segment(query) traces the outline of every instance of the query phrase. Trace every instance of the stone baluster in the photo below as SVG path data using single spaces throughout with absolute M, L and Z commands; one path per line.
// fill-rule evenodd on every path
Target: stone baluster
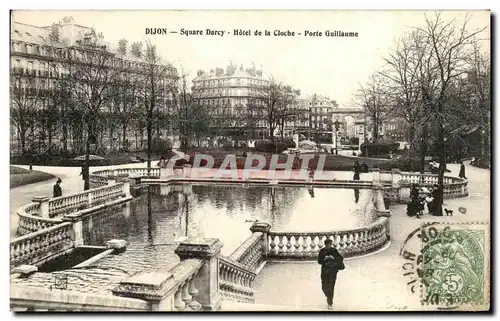
M 283 235 L 279 235 L 278 237 L 279 241 L 278 246 L 278 252 L 281 254 L 283 254 L 284 250 L 283 251 L 284 246 L 283 239 L 287 236 Z
M 286 251 L 289 255 L 291 253 L 292 243 L 292 236 L 288 235 L 286 237 Z
M 177 311 L 184 311 L 186 305 L 182 298 L 182 286 L 180 286 L 174 295 L 174 306 Z
M 203 260 L 203 264 L 195 278 L 199 292 L 196 299 L 202 306 L 203 310 L 218 310 L 220 307 L 219 280 L 219 257 L 222 244 L 218 239 L 205 239 L 201 240 L 195 239 L 189 239 L 180 243 L 175 252 L 180 257 L 181 261 L 190 258 L 194 258 Z
M 316 241 L 316 237 L 315 235 L 311 235 L 310 252 L 313 253 L 316 251 L 317 244 Z
M 300 237 L 301 236 L 297 235 L 292 236 L 294 237 L 294 253 L 299 253 L 300 251 L 300 246 L 301 248 L 300 241 Z
M 276 237 L 275 235 L 271 235 L 269 236 L 270 240 L 270 244 L 269 249 L 270 253 L 275 254 L 277 253 L 276 244 Z

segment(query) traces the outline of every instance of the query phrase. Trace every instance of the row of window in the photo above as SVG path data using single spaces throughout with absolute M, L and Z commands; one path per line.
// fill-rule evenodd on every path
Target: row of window
M 194 82 L 194 88 L 218 87 L 233 85 L 256 85 L 254 86 L 261 85 L 265 85 L 268 81 L 256 79 L 246 78 L 226 78 L 228 79 L 210 80 L 202 80 Z
M 85 57 L 90 52 L 79 48 L 60 48 L 56 47 L 33 44 L 23 42 L 19 42 L 11 41 L 11 50 L 14 52 L 18 52 L 28 54 L 38 55 L 46 57 L 61 58 L 69 58 L 70 56 L 74 57 L 81 58 Z M 115 57 L 115 58 L 110 59 L 108 64 L 114 67 L 127 68 L 129 69 L 142 70 L 144 69 L 146 64 L 140 62 L 136 62 Z M 168 66 L 170 74 L 175 74 L 176 72 L 175 68 Z

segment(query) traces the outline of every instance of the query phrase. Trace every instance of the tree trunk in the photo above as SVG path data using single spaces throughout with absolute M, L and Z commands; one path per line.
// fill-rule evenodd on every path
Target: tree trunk
M 443 123 L 441 119 L 438 126 L 438 139 L 439 161 L 438 184 L 439 193 L 437 193 L 436 206 L 434 215 L 442 216 L 442 209 L 444 189 L 444 174 L 446 166 L 446 162 L 445 161 L 446 157 L 446 153 L 444 141 L 444 134 Z
M 87 128 L 87 135 L 85 153 L 85 158 L 84 173 L 85 177 L 84 178 L 84 191 L 89 190 L 90 186 L 89 176 L 90 158 L 89 159 L 90 151 L 90 141 L 91 129 L 92 125 L 91 125 L 90 121 L 88 121 Z
M 68 128 L 66 122 L 63 119 L 62 141 L 63 145 L 63 151 L 66 156 L 68 150 L 67 146 L 68 140 L 67 142 L 68 132 Z
M 409 124 L 408 139 L 410 143 L 410 153 L 416 149 L 416 145 L 414 141 L 415 137 L 415 125 L 413 121 L 410 121 Z
M 128 146 L 126 146 L 126 131 L 127 127 L 126 123 L 122 123 L 122 146 L 126 148 L 128 148 Z
M 427 126 L 425 125 L 423 126 L 420 142 L 420 173 L 423 174 L 425 170 L 425 156 L 427 152 L 427 140 L 426 142 L 427 136 Z
M 152 118 L 151 120 L 152 115 L 150 114 L 147 121 L 147 161 L 148 177 L 150 174 L 151 168 L 151 164 L 152 138 Z
M 109 125 L 109 150 L 112 151 L 113 151 L 113 135 L 114 133 L 112 121 L 113 121 L 112 119 L 108 119 Z
M 26 131 L 18 128 L 18 134 L 21 146 L 21 153 L 24 154 L 26 150 Z

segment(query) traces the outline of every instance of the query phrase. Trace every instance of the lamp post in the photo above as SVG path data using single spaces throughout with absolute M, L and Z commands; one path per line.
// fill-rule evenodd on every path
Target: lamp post
M 335 128 L 335 154 L 338 155 L 338 130 L 341 123 L 337 120 L 334 122 Z

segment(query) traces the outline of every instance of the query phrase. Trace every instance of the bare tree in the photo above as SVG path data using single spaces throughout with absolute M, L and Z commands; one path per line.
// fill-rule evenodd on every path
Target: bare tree
M 173 109 L 172 118 L 179 132 L 181 143 L 181 150 L 186 152 L 190 142 L 193 138 L 197 138 L 199 146 L 200 139 L 208 132 L 208 126 L 210 122 L 210 116 L 206 111 L 205 107 L 202 103 L 204 96 L 202 91 L 192 90 L 188 80 L 188 74 L 183 72 L 176 80 L 173 93 Z
M 136 52 L 140 56 L 143 70 L 140 74 L 139 72 L 138 81 L 139 111 L 146 124 L 147 140 L 147 162 L 148 172 L 150 171 L 151 165 L 153 131 L 156 120 L 155 116 L 158 110 L 170 105 L 175 88 L 176 80 L 178 77 L 175 68 L 169 64 L 165 62 L 158 52 L 155 46 L 150 43 L 146 43 L 146 47 L 144 52 L 137 50 L 143 46 L 134 42 L 132 50 Z
M 436 215 L 442 215 L 443 189 L 443 179 L 446 165 L 445 140 L 448 134 L 454 130 L 449 117 L 453 117 L 456 106 L 450 104 L 450 90 L 455 79 L 466 73 L 467 65 L 466 57 L 470 55 L 474 44 L 477 42 L 476 36 L 485 29 L 469 31 L 468 26 L 471 15 L 467 14 L 464 21 L 460 24 L 456 19 L 449 21 L 444 21 L 439 12 L 432 18 L 426 17 L 426 27 L 416 29 L 422 34 L 419 45 L 424 51 L 423 61 L 425 61 L 419 74 L 419 81 L 421 85 L 423 103 L 425 107 L 425 112 L 429 113 L 436 132 L 436 146 L 439 153 L 439 159 L 438 186 L 439 194 L 436 200 L 437 208 Z
M 269 132 L 269 136 L 272 140 L 274 137 L 274 132 L 281 123 L 292 115 L 290 107 L 293 93 L 293 91 L 291 87 L 277 81 L 272 77 L 269 82 L 270 83 L 256 85 L 250 88 L 255 90 L 256 94 L 254 99 L 250 103 L 248 107 L 249 109 L 248 113 L 258 119 L 261 117 L 266 122 Z
M 83 114 L 81 120 L 84 125 L 86 133 L 85 150 L 85 190 L 89 189 L 89 158 L 91 143 L 96 143 L 98 126 L 97 122 L 100 118 L 101 109 L 111 103 L 114 94 L 113 87 L 119 77 L 120 71 L 118 67 L 120 62 L 106 47 L 99 44 L 94 32 L 87 35 L 84 41 L 80 42 L 80 46 L 75 46 L 59 50 L 58 54 L 61 59 L 66 79 L 71 87 L 71 93 L 75 102 L 77 102 L 82 109 Z
M 392 115 L 403 118 L 408 124 L 409 131 L 408 136 L 409 142 L 411 145 L 410 156 L 416 146 L 416 133 L 419 121 L 422 116 L 421 99 L 420 87 L 418 81 L 418 72 L 422 63 L 423 56 L 421 51 L 415 50 L 415 40 L 418 36 L 416 30 L 399 40 L 394 51 L 385 60 L 386 63 L 385 70 L 379 73 L 389 81 L 390 93 L 393 97 L 394 101 L 394 109 L 390 111 Z
M 385 78 L 378 73 L 374 73 L 370 78 L 366 85 L 361 85 L 359 90 L 357 96 L 363 107 L 366 115 L 370 120 L 372 127 L 372 137 L 375 142 L 379 139 L 379 129 L 383 122 L 392 103 L 390 97 L 388 84 Z
M 36 78 L 33 74 L 24 75 L 17 72 L 19 70 L 15 69 L 11 76 L 10 92 L 11 102 L 11 120 L 14 124 L 16 128 L 18 137 L 21 145 L 21 152 L 25 154 L 26 148 L 26 140 L 27 134 L 31 127 L 32 123 L 36 117 L 38 106 L 44 93 L 40 83 L 40 79 Z M 27 72 L 31 72 L 31 70 L 27 70 Z

